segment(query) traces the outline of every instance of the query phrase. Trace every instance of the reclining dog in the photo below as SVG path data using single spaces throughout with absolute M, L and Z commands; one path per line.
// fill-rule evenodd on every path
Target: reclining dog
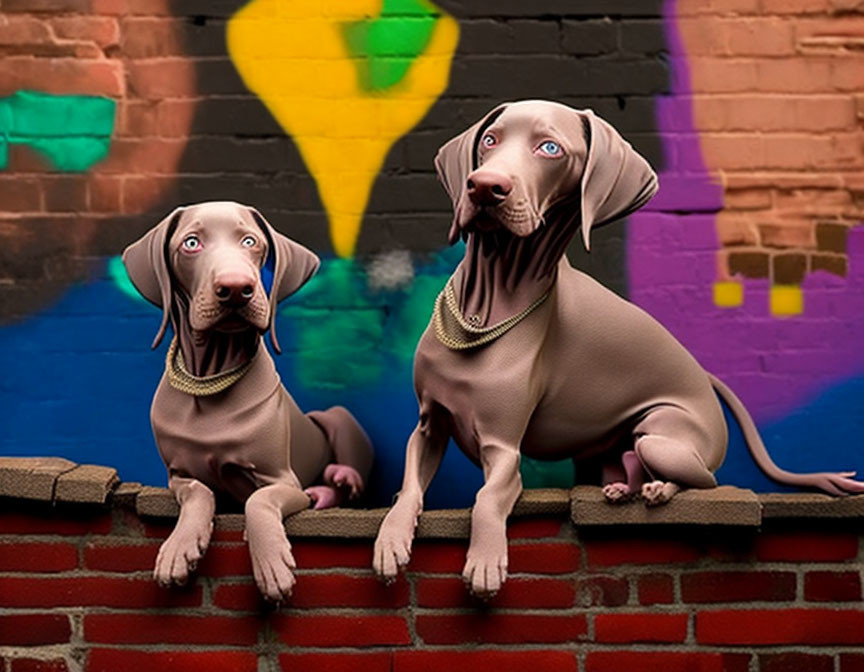
M 275 351 L 280 352 L 274 326 L 277 303 L 297 290 L 314 274 L 320 261 L 312 252 L 277 232 L 255 209 L 232 202 L 212 202 L 178 208 L 124 252 L 123 259 L 131 280 L 144 297 L 163 310 L 162 322 L 152 347 L 159 345 L 170 320 L 174 333 L 164 372 L 151 406 L 151 420 L 156 443 L 169 472 L 169 485 L 182 509 L 175 528 L 160 549 L 154 571 L 155 580 L 164 585 L 184 583 L 209 544 L 217 494 L 245 503 L 246 532 L 256 583 L 266 597 L 278 602 L 292 592 L 295 564 L 282 522 L 284 517 L 308 507 L 311 500 L 320 509 L 361 494 L 373 460 L 369 438 L 346 409 L 338 407 L 303 415 L 282 384 L 260 335 L 269 329 Z M 272 287 L 268 298 L 260 274 L 269 258 L 273 266 Z
M 604 459 L 604 494 L 613 502 L 639 493 L 648 505 L 664 504 L 681 488 L 711 488 L 726 452 L 727 428 L 715 389 L 731 407 L 744 431 L 752 455 L 767 475 L 781 482 L 822 489 L 833 494 L 864 491 L 864 484 L 850 479 L 853 474 L 792 474 L 778 468 L 771 460 L 745 407 L 723 383 L 706 372 L 673 336 L 649 315 L 570 266 L 564 253 L 579 226 L 587 249 L 592 228 L 636 211 L 656 193 L 657 179 L 650 167 L 611 126 L 592 113 L 549 102 L 525 101 L 501 106 L 441 148 L 435 161 L 438 174 L 455 207 L 449 242 L 466 239 L 466 255 L 437 299 L 430 324 L 418 343 L 413 370 L 419 405 L 419 421 L 408 442 L 403 483 L 398 499 L 382 523 L 374 549 L 374 570 L 389 582 L 407 562 L 423 495 L 440 463 L 450 436 L 483 471 L 485 479 L 472 511 L 471 537 L 463 577 L 474 593 L 486 597 L 497 592 L 507 573 L 506 519 L 521 492 L 520 453 L 538 459 Z

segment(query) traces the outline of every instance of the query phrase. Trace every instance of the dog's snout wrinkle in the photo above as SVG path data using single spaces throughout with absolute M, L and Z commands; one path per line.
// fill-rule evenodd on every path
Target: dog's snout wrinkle
M 476 171 L 468 177 L 466 185 L 469 198 L 477 206 L 492 206 L 497 205 L 504 201 L 513 190 L 513 182 L 509 177 L 501 173 L 490 171 Z

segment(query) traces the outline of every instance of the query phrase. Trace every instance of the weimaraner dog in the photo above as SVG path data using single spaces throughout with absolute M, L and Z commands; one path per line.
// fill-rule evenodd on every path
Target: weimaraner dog
M 315 272 L 320 261 L 312 252 L 277 232 L 256 209 L 231 202 L 213 202 L 178 208 L 124 252 L 123 260 L 133 283 L 143 296 L 163 310 L 162 324 L 152 346 L 158 346 L 170 320 L 175 334 L 150 412 L 155 439 L 169 474 L 169 485 L 182 509 L 175 528 L 160 549 L 153 574 L 160 585 L 183 584 L 208 546 L 217 494 L 245 503 L 245 529 L 256 582 L 264 596 L 277 602 L 290 594 L 295 580 L 292 571 L 295 566 L 282 518 L 308 507 L 313 500 L 317 509 L 336 505 L 362 491 L 372 463 L 372 450 L 368 437 L 348 411 L 340 407 L 303 415 L 282 384 L 260 335 L 269 328 L 274 349 L 280 352 L 274 326 L 277 303 L 300 288 Z M 269 261 L 274 267 L 269 298 L 261 279 L 261 268 Z
M 639 493 L 649 506 L 667 502 L 681 487 L 706 488 L 717 486 L 713 473 L 724 459 L 728 432 L 715 389 L 735 412 L 756 461 L 769 476 L 781 482 L 820 488 L 834 494 L 864 491 L 864 485 L 849 478 L 854 474 L 792 474 L 778 468 L 771 460 L 745 407 L 724 384 L 706 372 L 673 336 L 647 314 L 570 266 L 564 252 L 579 226 L 587 249 L 591 228 L 634 212 L 655 194 L 658 180 L 648 164 L 611 126 L 591 112 L 542 100 L 501 105 L 440 149 L 436 159 L 437 172 L 455 207 L 449 242 L 466 239 L 466 254 L 437 300 L 431 321 L 416 350 L 414 376 L 420 419 L 408 443 L 403 484 L 397 500 L 381 525 L 374 549 L 374 570 L 389 582 L 407 562 L 424 493 L 440 463 L 450 436 L 483 471 L 485 479 L 472 511 L 471 536 L 463 578 L 475 595 L 490 596 L 504 583 L 507 571 L 506 519 L 521 492 L 520 453 L 538 459 L 604 460 L 604 493 L 611 502 Z

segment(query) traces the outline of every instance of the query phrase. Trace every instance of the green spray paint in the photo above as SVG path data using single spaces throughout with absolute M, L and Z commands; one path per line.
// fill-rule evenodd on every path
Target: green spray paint
M 82 172 L 107 156 L 113 130 L 116 105 L 115 101 L 104 97 L 75 95 L 54 95 L 31 91 L 19 91 L 12 95 L 0 100 L 0 170 L 8 167 L 9 144 L 20 144 L 28 146 L 47 158 L 54 168 L 67 172 Z
M 343 33 L 349 52 L 357 63 L 360 87 L 367 91 L 383 91 L 399 83 L 405 76 L 412 63 L 426 48 L 431 38 L 439 12 L 428 0 L 383 0 L 381 12 L 378 17 L 346 24 L 343 28 Z
M 138 302 L 147 303 L 146 299 L 140 294 L 131 281 L 122 260 L 122 257 L 118 255 L 109 259 L 107 269 L 108 277 L 121 292 Z

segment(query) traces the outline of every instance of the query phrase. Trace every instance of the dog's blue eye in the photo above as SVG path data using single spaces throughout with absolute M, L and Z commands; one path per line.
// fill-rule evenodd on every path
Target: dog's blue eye
M 200 245 L 200 241 L 198 237 L 194 235 L 190 235 L 184 239 L 182 244 L 185 249 L 190 250 L 195 250 L 199 249 Z
M 241 241 L 241 245 L 248 248 L 256 245 L 257 241 L 253 236 L 245 236 Z
M 494 146 L 497 142 L 494 136 L 490 134 L 486 134 L 481 140 L 482 144 L 486 147 L 490 147 Z
M 562 152 L 561 146 L 557 143 L 551 140 L 547 140 L 540 145 L 539 149 L 544 153 L 550 156 L 559 156 Z

